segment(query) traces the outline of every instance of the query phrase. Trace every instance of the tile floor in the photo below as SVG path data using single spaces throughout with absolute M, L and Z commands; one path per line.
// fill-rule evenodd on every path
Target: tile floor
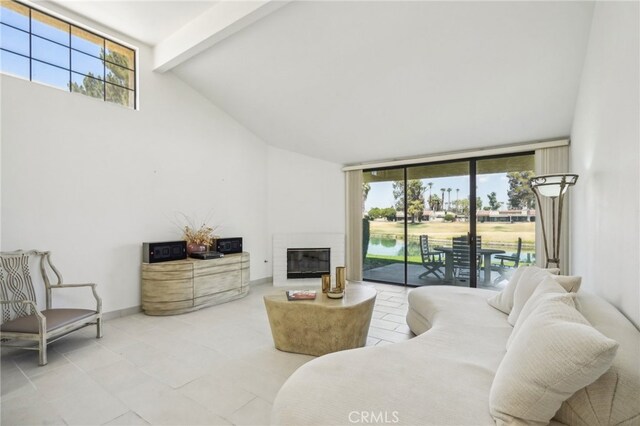
M 104 338 L 94 339 L 95 327 L 79 331 L 51 345 L 48 352 L 49 364 L 38 368 L 36 352 L 3 348 L 0 359 L 1 407 L 0 425 L 138 425 L 269 425 L 271 406 L 280 387 L 295 370 L 314 357 L 280 352 L 274 348 L 261 296 L 280 291 L 268 283 L 252 287 L 248 296 L 239 300 L 187 314 L 167 317 L 151 317 L 141 313 L 104 322 Z M 408 288 L 382 284 L 369 284 L 377 289 L 378 293 L 367 345 L 379 345 L 407 340 L 413 336 L 405 323 Z

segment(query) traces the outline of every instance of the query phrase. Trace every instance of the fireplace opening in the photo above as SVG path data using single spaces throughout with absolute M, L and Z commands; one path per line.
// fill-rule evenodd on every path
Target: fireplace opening
M 330 248 L 287 248 L 287 279 L 308 278 L 319 278 L 324 274 L 330 274 Z

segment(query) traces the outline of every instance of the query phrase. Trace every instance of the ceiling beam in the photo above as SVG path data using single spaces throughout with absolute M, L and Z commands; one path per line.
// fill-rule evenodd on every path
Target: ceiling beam
M 170 36 L 155 46 L 154 51 L 154 71 L 165 72 L 214 45 L 229 36 L 259 20 L 287 4 L 290 0 L 260 0 L 256 1 L 221 1 L 213 6 Z

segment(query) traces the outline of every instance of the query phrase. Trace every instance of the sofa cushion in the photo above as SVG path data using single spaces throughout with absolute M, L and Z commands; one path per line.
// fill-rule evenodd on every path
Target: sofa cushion
M 530 267 L 528 266 L 521 266 L 513 274 L 508 282 L 507 286 L 503 290 L 487 300 L 488 303 L 495 308 L 509 315 L 513 307 L 515 289 L 523 273 Z M 552 268 L 548 269 L 542 269 L 552 274 L 557 274 L 561 271 L 556 268 Z
M 568 291 L 577 290 L 580 286 L 581 277 L 575 277 L 565 276 L 561 279 L 558 279 L 559 276 L 550 274 L 548 270 L 533 266 L 526 268 L 518 282 L 514 292 L 514 296 L 513 307 L 508 318 L 508 322 L 513 326 L 516 322 L 524 305 L 538 285 L 548 277 L 552 277 Z
M 548 277 L 537 286 L 531 296 L 526 302 L 518 318 L 511 334 L 507 342 L 506 348 L 508 350 L 513 340 L 520 330 L 525 320 L 540 303 L 551 298 L 559 300 L 571 307 L 575 307 L 573 299 L 576 293 L 568 293 L 554 278 Z
M 498 425 L 518 423 L 545 425 L 549 423 L 564 401 L 580 389 L 593 382 L 609 369 L 616 353 L 618 343 L 599 332 L 575 309 L 558 300 L 551 299 L 542 301 L 525 321 L 499 366 L 490 391 L 490 410 Z
M 603 334 L 619 343 L 619 347 L 611 367 L 594 382 L 576 392 L 562 404 L 554 419 L 566 424 L 579 426 L 598 425 L 640 425 L 640 370 L 639 366 L 640 354 L 640 334 L 633 324 L 614 307 L 603 299 L 593 294 L 581 292 L 576 295 L 575 303 L 577 308 L 592 325 Z
M 489 412 L 489 391 L 496 366 L 492 369 L 485 366 L 481 356 L 462 359 L 451 344 L 452 338 L 458 344 L 457 333 L 443 330 L 436 325 L 431 331 L 406 342 L 364 348 L 329 354 L 308 362 L 291 375 L 279 392 L 274 402 L 271 421 L 272 425 L 319 426 L 382 423 L 433 426 L 449 425 L 466 426 L 491 426 L 495 424 Z M 361 421 L 360 413 L 370 416 L 382 417 L 382 421 Z
M 484 289 L 474 289 L 466 287 L 459 287 L 443 285 L 441 286 L 427 286 L 413 289 L 408 296 L 409 310 L 407 316 L 407 322 L 412 332 L 417 335 L 429 330 L 438 319 L 445 319 L 447 324 L 473 327 L 482 326 L 502 328 L 506 332 L 505 339 L 511 331 L 510 327 L 506 327 L 506 315 L 488 305 L 486 301 L 488 297 L 494 295 L 495 291 Z

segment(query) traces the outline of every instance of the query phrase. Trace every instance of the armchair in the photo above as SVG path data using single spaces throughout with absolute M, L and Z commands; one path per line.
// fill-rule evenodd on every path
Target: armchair
M 517 252 L 510 255 L 496 255 L 493 257 L 501 262 L 498 264 L 492 264 L 491 269 L 498 272 L 499 276 L 494 279 L 493 283 L 496 284 L 504 280 L 508 280 L 513 272 L 519 267 L 519 265 L 522 247 L 522 238 L 518 238 L 517 243 Z
M 452 253 L 454 273 L 454 284 L 458 281 L 468 281 L 471 276 L 471 254 L 469 240 L 470 239 L 466 236 L 452 238 Z M 474 272 L 477 276 L 482 263 L 482 256 L 476 254 L 476 269 Z M 476 244 L 477 250 L 481 250 L 482 236 L 476 236 Z
M 47 345 L 72 332 L 90 325 L 96 325 L 98 339 L 102 337 L 102 302 L 94 283 L 80 284 L 63 284 L 62 275 L 51 262 L 49 252 L 19 250 L 12 252 L 0 252 L 0 306 L 2 314 L 2 322 L 0 326 L 0 340 L 3 344 L 11 340 L 24 340 L 37 342 L 37 346 L 22 346 L 23 349 L 37 349 L 39 353 L 39 365 L 47 365 Z M 90 287 L 96 304 L 96 310 L 68 308 L 52 308 L 52 290 L 81 288 Z M 35 278 L 40 278 L 44 284 L 45 289 L 46 309 L 39 311 L 33 282 Z M 29 265 L 39 261 L 40 267 L 40 277 L 32 276 Z M 53 285 L 50 280 L 50 270 L 55 276 L 56 281 Z
M 422 264 L 425 267 L 426 271 L 419 276 L 419 280 L 432 273 L 437 279 L 443 280 L 443 277 L 441 269 L 445 266 L 442 256 L 442 253 L 430 251 L 428 239 L 428 235 L 420 235 L 420 244 Z

